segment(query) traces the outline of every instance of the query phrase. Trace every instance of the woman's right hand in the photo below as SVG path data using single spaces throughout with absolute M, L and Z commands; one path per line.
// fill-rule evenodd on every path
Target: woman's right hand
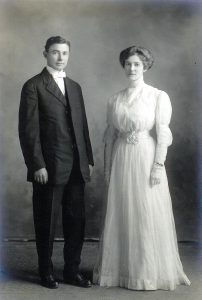
M 108 186 L 110 179 L 110 174 L 108 173 L 104 173 L 104 177 L 105 181 L 107 184 Z

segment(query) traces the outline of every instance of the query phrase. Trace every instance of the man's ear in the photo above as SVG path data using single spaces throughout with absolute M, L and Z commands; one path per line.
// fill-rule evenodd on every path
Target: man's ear
M 44 50 L 43 54 L 46 59 L 47 59 L 47 52 L 45 51 Z

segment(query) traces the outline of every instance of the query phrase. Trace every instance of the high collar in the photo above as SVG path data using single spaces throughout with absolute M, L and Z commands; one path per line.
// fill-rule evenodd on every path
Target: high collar
M 135 89 L 142 86 L 144 84 L 144 80 L 143 75 L 142 77 L 135 81 L 130 81 L 128 89 L 129 88 L 134 88 L 132 89 L 136 88 Z
M 63 72 L 63 70 L 60 71 L 56 70 L 53 68 L 49 66 L 46 66 L 46 68 L 51 75 L 59 75 L 60 72 Z

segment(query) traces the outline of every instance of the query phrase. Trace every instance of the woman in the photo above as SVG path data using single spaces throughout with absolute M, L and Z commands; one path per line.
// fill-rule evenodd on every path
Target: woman
M 107 210 L 96 263 L 93 276 L 94 283 L 104 286 L 118 286 L 136 290 L 154 290 L 158 289 L 169 290 L 175 289 L 177 285 L 182 284 L 190 285 L 190 282 L 184 273 L 179 256 L 173 214 L 166 173 L 164 165 L 168 146 L 172 144 L 172 136 L 169 126 L 172 110 L 169 98 L 166 93 L 144 83 L 143 75 L 153 64 L 153 56 L 146 48 L 133 46 L 122 51 L 120 55 L 120 62 L 129 81 L 129 87 L 112 96 L 108 101 L 107 116 L 108 127 L 105 132 L 104 140 L 105 144 L 105 178 L 109 183 Z M 148 133 L 156 123 L 157 144 Z

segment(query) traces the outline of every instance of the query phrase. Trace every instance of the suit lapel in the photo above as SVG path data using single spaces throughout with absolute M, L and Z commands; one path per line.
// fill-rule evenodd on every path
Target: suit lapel
M 46 85 L 45 89 L 49 92 L 59 100 L 63 105 L 67 106 L 65 97 L 62 93 L 60 89 L 51 75 L 47 70 L 48 69 L 44 68 L 41 74 L 43 78 L 44 84 Z
M 78 98 L 78 94 L 77 92 L 70 82 L 69 78 L 67 77 L 64 79 L 67 92 L 70 106 L 72 113 L 76 112 L 76 111 L 79 106 Z

